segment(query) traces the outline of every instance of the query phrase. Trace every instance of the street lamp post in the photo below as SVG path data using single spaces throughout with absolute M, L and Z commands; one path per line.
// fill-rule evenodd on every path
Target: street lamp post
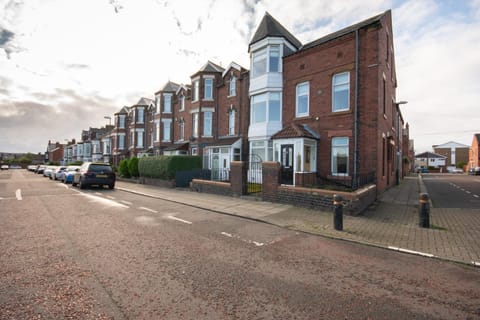
M 111 117 L 109 116 L 104 116 L 104 119 L 108 119 L 109 121 L 109 125 L 111 125 Z

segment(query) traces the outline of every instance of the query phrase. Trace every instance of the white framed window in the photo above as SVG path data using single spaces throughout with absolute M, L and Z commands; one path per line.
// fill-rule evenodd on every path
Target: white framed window
M 301 83 L 296 86 L 296 117 L 301 117 L 308 116 L 309 114 L 309 82 L 303 82 L 305 83 Z
M 164 110 L 162 110 L 166 113 L 171 113 L 171 101 L 172 95 L 170 94 L 165 94 L 163 95 L 164 101 Z
M 160 138 L 160 125 L 159 120 L 155 120 L 155 141 L 158 142 Z
M 281 100 L 279 92 L 272 92 L 253 96 L 251 106 L 252 104 L 251 121 L 253 123 L 262 123 L 268 121 L 281 121 Z
M 263 140 L 261 141 L 252 141 L 250 145 L 251 154 L 253 154 L 260 158 L 263 161 L 272 161 L 273 159 L 273 142 L 270 140 Z
M 198 137 L 198 113 L 193 113 L 192 116 L 192 133 L 193 137 Z
M 137 137 L 137 142 L 136 146 L 140 148 L 143 148 L 144 146 L 144 133 L 142 129 L 142 131 L 138 130 L 136 131 Z
M 235 110 L 231 109 L 229 113 L 229 121 L 228 134 L 230 135 L 234 135 L 235 133 Z
M 204 99 L 207 100 L 212 100 L 213 98 L 213 79 L 211 78 L 206 78 L 204 82 L 205 87 L 204 88 Z
M 119 115 L 118 118 L 119 127 L 120 129 L 124 129 L 125 127 L 125 115 Z
M 194 146 L 191 150 L 192 155 L 197 155 L 197 148 L 195 147 Z
M 267 72 L 267 50 L 265 49 L 254 53 L 252 57 L 252 75 L 253 77 L 257 77 L 263 75 Z
M 236 78 L 237 77 L 233 76 L 230 78 L 229 89 L 229 96 L 235 96 L 236 94 Z
M 204 124 L 203 131 L 203 136 L 211 137 L 212 135 L 212 112 L 204 112 L 204 121 L 203 126 Z
M 182 120 L 179 125 L 179 139 L 180 141 L 184 141 L 185 124 L 183 120 Z
M 350 106 L 349 104 L 350 90 L 350 85 L 349 72 L 342 72 L 344 73 L 335 74 L 332 79 L 332 111 L 335 112 L 349 110 Z
M 192 97 L 192 101 L 198 101 L 199 97 L 199 81 L 198 79 L 193 81 L 193 86 Z
M 171 141 L 171 119 L 164 119 L 163 121 L 162 119 L 163 131 L 163 137 L 162 141 L 169 142 L 167 141 Z
M 161 97 L 162 96 L 158 95 L 155 98 L 155 102 L 156 112 L 157 114 L 160 113 Z
M 182 95 L 180 97 L 180 111 L 184 111 L 185 107 L 185 97 L 186 96 Z
M 144 109 L 142 108 L 137 108 L 137 113 L 136 111 L 137 118 L 137 122 L 140 123 L 144 123 Z
M 280 57 L 280 47 L 278 46 L 271 46 L 269 49 L 269 72 L 279 72 L 280 68 L 279 69 Z
M 333 137 L 331 144 L 331 161 L 332 175 L 349 175 L 349 170 L 348 166 L 349 162 L 349 137 Z

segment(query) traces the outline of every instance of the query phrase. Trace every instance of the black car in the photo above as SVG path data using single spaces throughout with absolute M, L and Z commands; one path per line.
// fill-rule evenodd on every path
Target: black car
M 72 186 L 78 185 L 80 189 L 84 189 L 90 185 L 107 186 L 111 189 L 113 189 L 115 185 L 115 180 L 116 178 L 112 168 L 109 164 L 101 163 L 97 163 L 87 162 L 83 164 L 77 169 L 73 177 Z

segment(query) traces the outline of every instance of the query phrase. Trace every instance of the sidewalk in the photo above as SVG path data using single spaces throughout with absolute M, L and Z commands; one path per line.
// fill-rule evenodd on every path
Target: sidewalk
M 282 204 L 258 201 L 193 192 L 186 190 L 164 188 L 121 181 L 116 182 L 117 189 L 149 196 L 216 212 L 268 223 L 289 229 L 391 249 L 432 257 L 480 266 L 480 213 L 466 209 L 447 209 L 431 208 L 430 219 L 431 229 L 418 228 L 418 199 L 420 191 L 426 191 L 421 178 L 414 176 L 403 179 L 399 185 L 384 192 L 375 203 L 360 216 L 355 217 L 344 215 L 343 231 L 336 231 L 333 227 L 333 213 L 308 209 Z

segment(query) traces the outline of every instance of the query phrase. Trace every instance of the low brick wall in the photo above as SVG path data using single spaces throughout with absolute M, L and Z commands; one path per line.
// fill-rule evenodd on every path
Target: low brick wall
M 151 178 L 142 177 L 138 179 L 140 184 L 152 185 L 167 188 L 174 188 L 176 187 L 176 183 L 175 180 L 166 180 Z
M 314 209 L 326 211 L 333 211 L 333 198 L 334 194 L 341 195 L 344 200 L 344 214 L 353 215 L 357 215 L 364 211 L 367 207 L 375 201 L 376 197 L 376 185 L 371 185 L 367 186 L 354 192 L 346 192 L 327 190 L 290 186 L 283 186 L 279 185 L 274 192 L 263 192 L 262 200 L 272 202 L 282 203 Z
M 193 179 L 190 185 L 190 190 L 204 193 L 208 193 L 227 196 L 232 196 L 233 194 L 231 186 L 229 182 L 210 181 L 208 180 Z

